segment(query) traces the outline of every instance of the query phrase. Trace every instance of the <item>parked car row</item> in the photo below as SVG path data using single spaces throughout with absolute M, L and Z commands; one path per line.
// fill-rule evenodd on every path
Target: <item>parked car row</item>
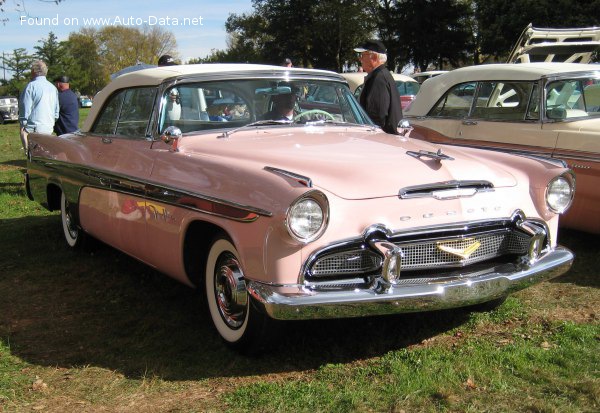
M 576 188 L 572 171 L 557 160 L 532 156 L 518 156 L 463 146 L 441 146 L 418 139 L 418 130 L 404 126 L 401 136 L 386 134 L 373 124 L 356 100 L 343 76 L 333 72 L 276 66 L 203 64 L 146 69 L 119 76 L 97 95 L 81 131 L 60 137 L 30 133 L 25 187 L 29 196 L 49 209 L 61 211 L 62 233 L 70 247 L 79 247 L 87 238 L 94 237 L 201 291 L 214 326 L 225 342 L 243 352 L 259 348 L 274 319 L 282 320 L 356 317 L 500 303 L 508 293 L 561 274 L 569 269 L 574 255 L 556 242 L 560 215 L 569 208 Z M 293 120 L 265 119 L 283 97 L 293 95 L 296 104 Z M 510 107 L 516 99 L 508 95 L 500 99 Z

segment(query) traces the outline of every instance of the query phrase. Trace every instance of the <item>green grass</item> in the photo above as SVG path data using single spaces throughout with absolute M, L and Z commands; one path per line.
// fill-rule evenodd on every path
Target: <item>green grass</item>
M 74 253 L 64 245 L 58 213 L 50 213 L 25 197 L 22 174 L 25 166 L 16 124 L 0 125 L 0 339 L 0 412 L 50 411 L 55 412 L 104 411 L 144 412 L 247 411 L 274 412 L 435 412 L 440 411 L 481 412 L 595 412 L 600 410 L 600 324 L 597 317 L 600 306 L 600 256 L 595 235 L 561 230 L 560 241 L 577 252 L 577 260 L 569 273 L 516 294 L 492 312 L 447 311 L 352 320 L 328 320 L 285 324 L 278 344 L 267 354 L 255 359 L 241 356 L 224 347 L 201 307 L 196 293 L 111 248 L 101 245 L 92 250 Z

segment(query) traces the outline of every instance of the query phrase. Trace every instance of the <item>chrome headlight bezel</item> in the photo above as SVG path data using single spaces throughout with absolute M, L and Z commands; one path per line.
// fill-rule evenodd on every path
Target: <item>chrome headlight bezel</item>
M 568 172 L 555 177 L 546 185 L 545 198 L 546 204 L 549 210 L 557 214 L 561 214 L 567 211 L 572 204 L 575 192 L 575 177 L 572 172 Z M 569 191 L 567 194 L 564 189 L 568 187 Z M 558 196 L 558 201 L 553 199 Z M 558 193 L 562 191 L 562 194 Z
M 309 243 L 319 238 L 324 232 L 328 225 L 329 219 L 329 203 L 324 193 L 314 190 L 306 193 L 294 200 L 289 207 L 286 213 L 285 225 L 288 232 L 293 239 L 302 243 Z M 299 229 L 300 221 L 306 217 L 306 213 L 300 210 L 301 205 L 307 206 L 315 211 L 319 210 L 320 219 L 320 223 L 316 229 L 303 233 Z

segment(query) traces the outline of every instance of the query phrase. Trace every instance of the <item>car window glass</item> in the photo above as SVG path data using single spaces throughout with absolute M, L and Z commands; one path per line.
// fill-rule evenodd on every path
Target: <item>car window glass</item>
M 514 121 L 525 120 L 527 117 L 528 106 L 530 101 L 534 83 L 530 82 L 480 82 L 478 86 L 477 95 L 473 112 L 470 117 L 493 121 Z
M 274 117 L 277 104 L 286 101 L 293 107 L 293 116 L 299 123 L 320 120 L 341 121 L 362 124 L 371 124 L 345 84 L 340 82 L 313 80 L 300 80 L 244 79 L 236 80 L 190 83 L 180 83 L 173 87 L 166 89 L 161 98 L 160 127 L 161 132 L 168 126 L 176 126 L 184 133 L 188 132 L 240 127 L 261 120 L 280 120 L 281 116 Z
M 354 92 L 354 95 L 356 99 L 359 99 L 364 85 L 359 85 Z
M 473 101 L 476 86 L 476 82 L 470 82 L 457 85 L 451 89 L 445 94 L 431 111 L 428 116 L 462 118 L 468 115 Z
M 116 133 L 118 135 L 134 137 L 145 137 L 148 124 L 150 120 L 154 103 L 154 99 L 156 94 L 156 88 L 135 88 L 126 90 L 123 98 L 123 102 L 117 126 Z
M 550 82 L 546 88 L 546 116 L 550 119 L 556 120 L 594 116 L 598 116 L 600 109 L 600 80 L 591 78 L 587 79 L 573 79 Z
M 537 82 L 534 83 L 528 107 L 527 118 L 529 120 L 540 120 L 540 108 L 539 110 L 540 102 L 540 88 Z
M 104 106 L 92 130 L 92 132 L 100 134 L 107 134 L 111 135 L 115 134 L 116 125 L 122 104 L 125 91 L 120 91 L 112 96 Z
M 401 96 L 410 95 L 416 95 L 420 87 L 420 84 L 416 82 L 411 82 L 397 81 L 396 83 L 396 87 L 398 91 Z

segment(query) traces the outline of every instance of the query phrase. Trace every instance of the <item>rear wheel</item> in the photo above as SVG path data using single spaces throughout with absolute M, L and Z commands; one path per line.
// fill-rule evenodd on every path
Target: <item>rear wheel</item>
M 70 205 L 63 191 L 61 195 L 61 211 L 62 225 L 64 237 L 68 245 L 72 248 L 80 248 L 83 244 L 85 236 L 82 230 L 78 228 L 76 221 L 70 209 Z
M 244 275 L 237 250 L 231 242 L 221 235 L 215 239 L 210 248 L 206 264 L 205 281 L 205 291 L 209 310 L 213 324 L 224 341 L 230 346 L 243 353 L 255 353 L 263 347 L 270 319 L 255 308 L 247 291 Z

